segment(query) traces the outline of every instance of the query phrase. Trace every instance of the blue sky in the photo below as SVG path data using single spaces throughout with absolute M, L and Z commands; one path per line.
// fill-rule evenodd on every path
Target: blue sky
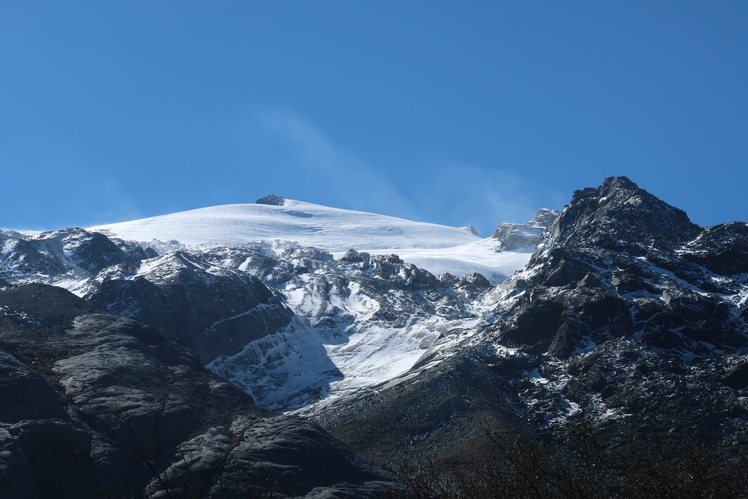
M 112 222 L 213 205 L 250 202 L 272 193 L 310 202 L 451 225 L 471 224 L 487 236 L 500 221 L 526 221 L 541 207 L 563 208 L 575 189 L 599 185 L 606 176 L 625 175 L 664 200 L 687 211 L 694 222 L 704 225 L 748 219 L 748 29 L 748 1 L 509 2 L 493 1 L 178 1 L 26 1 L 0 5 L 0 138 L 0 228 L 52 229 Z

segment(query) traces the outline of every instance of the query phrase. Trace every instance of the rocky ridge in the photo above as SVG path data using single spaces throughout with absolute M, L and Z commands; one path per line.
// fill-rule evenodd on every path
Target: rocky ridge
M 307 497 L 376 496 L 397 487 L 394 476 L 371 465 L 315 425 L 294 416 L 279 416 L 256 406 L 247 394 L 203 368 L 195 353 L 160 334 L 157 330 L 124 317 L 96 311 L 96 307 L 60 288 L 36 284 L 0 290 L 0 373 L 0 443 L 0 489 L 5 497 L 169 497 L 180 496 L 221 497 L 230 492 L 237 497 L 303 496 Z
M 491 420 L 499 429 L 533 434 L 561 430 L 574 418 L 590 418 L 610 432 L 611 438 L 626 443 L 642 438 L 694 439 L 716 445 L 725 452 L 744 453 L 748 448 L 748 378 L 746 374 L 748 274 L 744 274 L 746 223 L 734 223 L 703 229 L 692 224 L 683 212 L 667 205 L 625 178 L 610 178 L 601 187 L 576 192 L 570 204 L 550 226 L 527 267 L 481 298 L 493 303 L 483 317 L 485 325 L 464 341 L 438 352 L 439 364 L 423 363 L 400 378 L 317 411 L 312 417 L 369 457 L 385 462 L 404 462 L 424 456 L 454 463 L 473 454 L 485 439 L 480 423 Z M 407 443 L 391 453 L 376 436 Z
M 64 321 L 70 331 L 102 320 L 109 326 L 86 327 L 66 340 L 65 354 L 53 354 L 56 370 L 37 377 L 30 350 L 21 351 L 23 334 L 11 335 L 9 365 L 49 407 L 49 394 L 68 390 L 64 366 L 96 365 L 97 357 L 84 353 L 104 348 L 92 339 L 74 339 L 104 331 L 148 329 L 147 342 L 179 342 L 190 357 L 189 369 L 206 367 L 241 388 L 244 406 L 227 408 L 227 421 L 243 410 L 260 411 L 246 394 L 251 394 L 259 405 L 307 416 L 371 460 L 393 466 L 428 458 L 452 468 L 480 454 L 486 443 L 485 426 L 539 437 L 560 432 L 576 419 L 587 418 L 604 430 L 613 446 L 643 438 L 694 439 L 717 446 L 725 456 L 746 453 L 748 409 L 748 224 L 737 222 L 704 228 L 624 177 L 613 177 L 600 186 L 577 191 L 564 211 L 543 210 L 528 224 L 500 224 L 490 243 L 500 252 L 536 245 L 527 266 L 498 285 L 480 275 L 434 275 L 396 256 L 352 250 L 336 255 L 283 240 L 185 246 L 176 241 L 135 244 L 76 228 L 34 235 L 0 230 L 0 277 L 7 292 L 27 296 L 1 308 L 7 324 L 24 324 L 11 332 L 45 327 L 46 322 Z M 176 438 L 180 446 L 212 455 L 238 435 L 201 418 Z M 347 461 L 356 492 L 377 494 L 395 486 L 392 477 L 340 449 Z M 25 311 L 35 300 L 28 282 L 63 286 L 79 295 L 44 293 L 43 314 Z M 187 474 L 201 462 L 162 458 L 158 469 Z M 65 413 L 108 411 L 71 393 Z M 306 490 L 307 495 L 340 490 L 339 476 Z M 127 383 L 120 370 L 103 377 L 118 386 Z M 268 196 L 261 202 L 282 207 L 286 198 Z M 83 362 L 68 362 L 75 350 L 80 343 Z M 268 420 L 304 422 L 287 416 L 264 416 Z M 262 426 L 284 434 L 282 424 Z M 320 432 L 314 438 L 339 446 Z M 169 375 L 159 366 L 150 376 Z M 33 358 L 49 365 L 48 354 Z M 12 363 L 19 358 L 31 373 Z M 110 398 L 128 400 L 125 391 Z M 34 408 L 30 421 L 42 418 Z M 256 452 L 248 443 L 240 452 Z M 280 467 L 266 458 L 264 467 Z M 195 394 L 182 397 L 190 405 Z

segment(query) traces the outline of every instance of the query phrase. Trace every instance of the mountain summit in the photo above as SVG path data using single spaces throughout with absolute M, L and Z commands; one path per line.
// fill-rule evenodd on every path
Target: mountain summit
M 338 258 L 350 249 L 371 254 L 397 254 L 406 261 L 437 274 L 449 273 L 462 277 L 478 272 L 497 283 L 527 263 L 536 241 L 527 239 L 525 247 L 501 248 L 495 240 L 482 238 L 473 231 L 430 223 L 416 222 L 394 217 L 322 206 L 271 195 L 260 199 L 256 204 L 239 204 L 210 207 L 114 224 L 91 227 L 89 231 L 103 233 L 115 238 L 139 242 L 145 246 L 177 249 L 205 244 L 226 245 L 293 243 L 330 252 Z
M 272 194 L 267 196 L 266 196 L 257 200 L 255 204 L 261 204 L 279 206 L 283 206 L 287 199 L 281 196 Z
M 237 244 L 275 240 L 294 241 L 302 245 L 340 253 L 353 249 L 361 251 L 409 248 L 432 249 L 452 247 L 477 241 L 479 237 L 458 228 L 412 221 L 383 215 L 332 208 L 271 195 L 261 199 L 255 204 L 238 204 L 209 207 L 132 221 L 94 227 L 89 229 L 123 239 L 150 242 L 154 240 L 166 241 L 175 240 L 184 245 L 215 244 Z
M 685 212 L 669 205 L 642 189 L 625 177 L 609 177 L 597 188 L 587 188 L 575 192 L 569 205 L 551 227 L 551 238 L 554 244 L 584 246 L 593 245 L 613 247 L 632 243 L 670 247 L 691 239 L 700 232 L 700 228 L 691 222 Z
M 661 497 L 697 476 L 732 493 L 744 488 L 748 439 L 748 223 L 736 222 L 701 229 L 683 213 L 623 177 L 609 177 L 598 187 L 576 191 L 564 211 L 542 210 L 527 224 L 500 224 L 492 238 L 482 239 L 467 230 L 309 204 L 272 195 L 251 204 L 217 206 L 84 230 L 79 228 L 36 234 L 0 230 L 0 370 L 11 374 L 0 378 L 0 491 L 37 499 L 63 490 L 76 497 L 96 497 L 95 484 L 109 484 L 112 496 L 219 496 L 230 489 L 240 497 L 271 495 L 378 497 L 403 488 L 388 470 L 429 461 L 440 480 L 410 480 L 408 485 L 444 484 L 457 492 L 477 479 L 498 477 L 491 494 L 515 482 L 517 469 L 562 495 Z M 453 483 L 442 470 L 471 470 Z M 531 437 L 532 446 L 519 446 L 519 435 Z M 670 475 L 678 479 L 661 486 L 658 481 Z M 487 473 L 473 473 L 480 462 Z

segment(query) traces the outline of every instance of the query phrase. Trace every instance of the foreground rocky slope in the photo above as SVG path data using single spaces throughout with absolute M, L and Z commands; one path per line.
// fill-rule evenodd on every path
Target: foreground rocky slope
M 225 497 L 262 497 L 274 494 L 314 497 L 381 495 L 382 491 L 396 487 L 393 476 L 371 465 L 316 426 L 297 417 L 276 415 L 256 406 L 247 394 L 202 368 L 196 354 L 160 334 L 157 330 L 120 316 L 100 312 L 95 306 L 57 287 L 33 284 L 19 287 L 5 286 L 0 292 L 0 485 L 3 497 L 34 498 L 57 497 Z

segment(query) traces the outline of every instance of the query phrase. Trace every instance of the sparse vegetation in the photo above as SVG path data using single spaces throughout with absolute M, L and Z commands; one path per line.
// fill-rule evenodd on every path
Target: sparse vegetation
M 748 497 L 748 458 L 741 456 L 727 457 L 715 446 L 685 440 L 680 442 L 659 440 L 622 442 L 585 419 L 570 423 L 559 435 L 531 438 L 520 434 L 506 435 L 488 426 L 484 427 L 485 436 L 491 444 L 489 453 L 475 458 L 471 466 L 458 470 L 444 470 L 432 463 L 404 468 L 403 473 L 408 492 L 391 496 L 413 499 L 484 499 L 488 498 L 523 499 L 593 499 L 604 498 L 679 499 L 696 498 L 731 499 Z

